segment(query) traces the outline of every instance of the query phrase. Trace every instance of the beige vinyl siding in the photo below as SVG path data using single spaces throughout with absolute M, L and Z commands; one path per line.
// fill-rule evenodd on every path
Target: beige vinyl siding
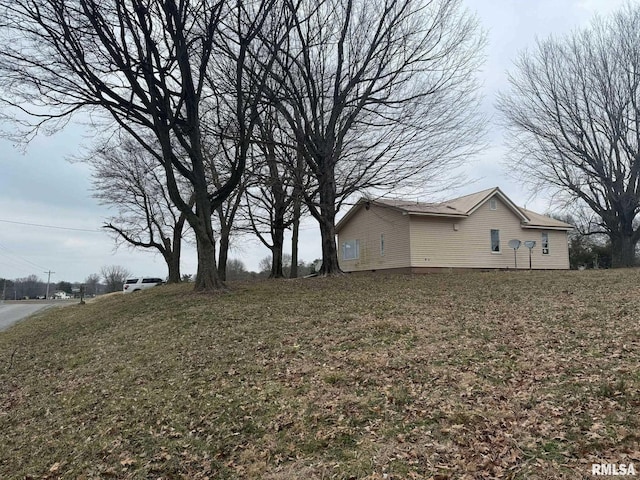
M 338 235 L 338 246 L 339 264 L 343 271 L 359 271 L 409 267 L 409 216 L 394 209 L 371 205 L 368 211 L 363 205 L 341 230 Z M 343 260 L 342 243 L 352 240 L 359 240 L 359 258 L 352 260 Z M 381 255 L 380 246 L 381 235 L 384 235 L 384 255 Z
M 490 201 L 486 201 L 467 218 L 442 218 L 423 216 L 412 216 L 410 227 L 411 249 L 411 263 L 413 267 L 493 268 L 514 268 L 514 250 L 508 247 L 508 242 L 513 239 L 537 241 L 532 254 L 532 267 L 536 269 L 562 269 L 569 268 L 566 231 L 543 230 L 549 233 L 550 255 L 541 255 L 541 230 L 521 228 L 521 219 L 499 199 L 496 199 L 496 210 L 491 210 Z M 529 268 L 528 249 L 522 245 L 517 251 L 517 268 Z M 500 253 L 491 252 L 491 229 L 499 230 L 500 246 Z
M 566 231 L 539 229 L 531 229 L 525 228 L 522 235 L 526 235 L 528 240 L 536 240 L 536 245 L 532 251 L 532 268 L 547 269 L 570 269 L 568 249 L 568 236 Z M 542 254 L 542 232 L 548 233 L 549 243 L 549 254 Z M 528 249 L 526 249 L 527 255 L 527 269 L 528 267 Z

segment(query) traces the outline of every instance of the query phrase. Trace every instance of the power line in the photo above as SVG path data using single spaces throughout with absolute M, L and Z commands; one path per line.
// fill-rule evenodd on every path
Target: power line
M 13 221 L 5 220 L 0 219 L 0 222 L 19 225 L 26 226 L 55 229 L 73 231 L 85 232 L 98 233 L 102 233 L 102 230 L 92 229 L 94 230 L 77 228 L 48 225 L 30 223 Z
M 5 269 L 12 269 L 20 272 L 26 275 L 32 274 L 34 270 L 33 267 L 26 266 L 26 264 L 20 263 L 17 260 L 10 257 L 2 252 L 0 252 L 0 270 Z M 0 275 L 1 278 L 4 275 Z
M 12 257 L 22 262 L 25 264 L 29 264 L 31 267 L 35 267 L 39 269 L 44 269 L 47 267 L 44 267 L 19 256 L 0 243 L 0 248 L 6 251 L 11 257 L 9 257 L 5 254 L 2 254 L 6 257 L 10 259 L 8 260 L 12 260 Z

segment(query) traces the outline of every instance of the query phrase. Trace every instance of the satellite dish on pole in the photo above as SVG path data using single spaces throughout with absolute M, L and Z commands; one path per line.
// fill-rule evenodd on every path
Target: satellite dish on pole
M 508 242 L 509 247 L 513 249 L 514 251 L 514 259 L 515 269 L 517 269 L 517 250 L 520 246 L 521 245 L 521 241 L 517 239 L 513 239 Z
M 536 241 L 534 241 L 528 240 L 530 241 L 525 241 L 524 244 L 529 250 L 529 265 L 530 271 L 532 268 L 532 260 L 531 262 L 532 254 L 532 250 L 536 245 Z

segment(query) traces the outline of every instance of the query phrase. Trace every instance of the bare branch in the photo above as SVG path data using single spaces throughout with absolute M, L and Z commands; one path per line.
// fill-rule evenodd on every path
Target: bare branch
M 551 38 L 539 41 L 533 51 L 522 53 L 516 63 L 516 70 L 510 75 L 511 91 L 500 96 L 499 107 L 511 132 L 511 164 L 517 175 L 536 191 L 549 190 L 566 206 L 588 207 L 600 220 L 588 224 L 598 232 L 607 232 L 614 248 L 613 266 L 634 265 L 635 245 L 640 238 L 637 217 L 640 210 L 640 111 L 636 107 L 640 92 L 640 9 L 629 5 L 608 19 L 595 19 L 590 27 L 561 39 Z

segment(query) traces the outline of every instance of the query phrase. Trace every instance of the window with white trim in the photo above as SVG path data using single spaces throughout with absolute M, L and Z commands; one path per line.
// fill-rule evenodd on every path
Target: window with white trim
M 354 260 L 359 258 L 359 240 L 355 239 L 357 240 L 352 240 L 343 242 L 342 246 L 343 260 Z
M 544 255 L 548 255 L 549 253 L 549 238 L 548 233 L 544 232 L 540 235 L 542 235 L 541 245 L 542 249 L 542 254 Z
M 494 253 L 500 253 L 500 237 L 499 230 L 497 229 L 491 229 L 490 233 L 491 243 L 491 252 Z
M 495 198 L 491 198 L 489 202 L 490 210 L 497 210 L 497 199 Z

